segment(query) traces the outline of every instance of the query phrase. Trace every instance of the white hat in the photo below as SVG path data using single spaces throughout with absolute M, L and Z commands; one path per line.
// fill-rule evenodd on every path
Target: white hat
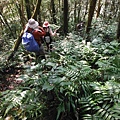
M 39 26 L 39 23 L 32 18 L 30 20 L 29 18 L 27 25 L 26 23 L 26 27 L 24 31 L 25 33 L 27 31 L 29 27 L 33 29 L 34 29 Z
M 32 18 L 28 20 L 28 27 L 35 29 L 37 26 L 38 28 L 39 23 Z
M 43 23 L 43 27 L 49 27 L 50 25 L 48 21 L 46 21 Z

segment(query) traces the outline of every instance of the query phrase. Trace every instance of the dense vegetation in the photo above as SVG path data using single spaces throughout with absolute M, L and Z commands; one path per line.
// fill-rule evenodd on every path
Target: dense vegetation
M 118 19 L 117 17 L 113 19 L 109 16 L 113 13 L 109 13 L 109 9 L 107 9 L 107 17 L 102 17 L 102 15 L 96 19 L 94 16 L 90 31 L 86 34 L 85 28 L 86 24 L 82 26 L 80 30 L 73 29 L 75 24 L 71 15 L 68 26 L 68 32 L 65 36 L 63 33 L 64 29 L 59 31 L 60 35 L 54 38 L 55 42 L 53 43 L 54 47 L 53 52 L 46 54 L 47 60 L 37 61 L 36 60 L 33 53 L 26 52 L 21 43 L 18 49 L 14 56 L 8 61 L 7 59 L 10 54 L 14 48 L 13 47 L 20 33 L 22 26 L 18 21 L 17 18 L 13 20 L 14 16 L 11 17 L 12 24 L 9 23 L 9 27 L 4 27 L 3 23 L 2 25 L 1 43 L 0 66 L 0 120 L 67 120 L 120 120 L 120 74 L 119 76 L 120 68 L 120 46 L 118 40 L 116 36 L 117 31 Z M 48 1 L 43 1 L 42 6 L 44 10 L 41 14 L 44 17 L 48 17 L 44 15 L 45 10 L 44 6 L 48 5 Z M 15 84 L 13 80 L 9 81 L 7 80 L 13 76 L 12 79 L 16 80 L 20 84 Z M 8 87 L 4 88 L 12 83 L 12 84 L 14 86 L 12 90 Z M 57 13 L 58 24 L 56 23 L 59 27 L 60 19 Z M 81 23 L 86 22 L 86 16 Z M 56 26 L 53 21 L 52 27 L 55 28 Z M 12 9 L 13 13 L 17 9 Z M 73 10 L 69 11 L 72 15 Z M 7 19 L 11 16 L 6 15 Z M 2 87 L 3 83 L 6 85 Z M 74 2 L 71 0 L 71 4 Z

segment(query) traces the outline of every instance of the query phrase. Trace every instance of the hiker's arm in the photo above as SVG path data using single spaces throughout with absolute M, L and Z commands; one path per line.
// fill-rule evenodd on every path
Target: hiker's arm
M 52 36 L 56 36 L 57 35 L 56 32 L 57 34 L 57 30 L 58 29 L 54 30 L 54 33 L 50 27 L 50 35 Z

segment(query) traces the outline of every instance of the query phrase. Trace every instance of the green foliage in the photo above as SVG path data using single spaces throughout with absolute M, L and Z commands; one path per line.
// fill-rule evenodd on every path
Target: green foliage
M 84 34 L 76 35 L 74 31 L 74 15 L 73 9 L 70 5 L 69 31 L 73 31 L 66 36 L 67 37 L 62 36 L 58 37 L 54 44 L 54 51 L 47 56 L 47 60 L 44 60 L 37 64 L 35 60 L 34 55 L 25 51 L 22 46 L 20 46 L 12 61 L 8 63 L 6 61 L 6 57 L 10 53 L 10 49 L 14 44 L 15 40 L 13 39 L 12 32 L 16 39 L 20 31 L 21 27 L 18 20 L 19 19 L 13 20 L 16 15 L 15 8 L 4 12 L 8 14 L 7 18 L 11 17 L 13 22 L 9 22 L 12 33 L 8 27 L 3 29 L 3 37 L 6 43 L 3 49 L 8 52 L 4 52 L 1 56 L 0 71 L 0 78 L 2 79 L 4 71 L 3 67 L 4 68 L 12 66 L 14 67 L 18 65 L 18 62 L 25 69 L 23 74 L 19 77 L 23 80 L 23 83 L 18 87 L 11 91 L 0 92 L 0 119 L 5 119 L 8 115 L 12 116 L 15 120 L 19 119 L 20 120 L 32 120 L 40 120 L 49 115 L 50 110 L 51 106 L 54 107 L 57 113 L 55 117 L 56 120 L 74 119 L 81 120 L 116 120 L 120 119 L 120 112 L 119 114 L 120 106 L 120 89 L 119 85 L 120 81 L 120 74 L 119 76 L 120 68 L 120 56 L 119 43 L 115 41 L 116 22 L 112 21 L 109 23 L 102 21 L 98 19 L 92 23 L 92 28 L 89 35 L 91 43 L 84 44 L 85 38 L 85 31 L 82 31 Z M 50 3 L 48 0 L 42 2 L 41 10 L 42 8 L 41 16 L 42 16 L 41 20 L 48 19 L 50 22 L 51 18 L 50 12 L 51 14 Z M 61 16 L 62 18 L 62 5 L 60 9 L 59 6 L 58 1 L 55 1 L 57 16 L 56 14 L 57 23 L 60 25 L 51 24 L 53 29 L 54 29 L 62 25 Z M 86 1 L 84 1 L 84 5 L 81 8 L 81 14 L 85 12 L 83 8 L 86 8 Z M 50 101 L 48 95 L 51 91 L 54 98 Z M 26 60 L 32 60 L 32 62 L 27 63 Z M 73 3 L 76 1 L 70 1 Z M 79 8 L 80 4 L 77 4 Z M 35 1 L 31 1 L 34 3 Z
M 119 117 L 115 116 L 115 114 L 119 114 L 119 110 L 116 110 L 114 113 L 113 110 L 117 103 L 119 106 L 119 100 L 118 102 L 119 96 L 119 85 L 116 84 L 118 83 L 111 81 L 108 82 L 106 82 L 105 85 L 97 84 L 99 83 L 92 84 L 92 87 L 93 85 L 95 92 L 94 90 L 93 94 L 86 99 L 83 99 L 79 102 L 83 104 L 81 110 L 82 108 L 82 112 L 87 113 L 86 116 L 84 113 L 84 117 L 87 117 L 91 119 L 94 118 L 101 120 L 104 119 L 114 119 L 112 120 L 117 119 L 119 119 Z M 115 109 L 117 109 L 116 107 Z
M 41 111 L 43 108 L 44 103 L 41 100 L 41 104 L 40 102 L 35 90 L 36 89 L 29 90 L 31 89 L 24 88 L 23 90 L 25 91 L 19 90 L 7 91 L 0 94 L 1 97 L 2 95 L 1 101 L 5 101 L 3 102 L 1 102 L 0 109 L 1 107 L 0 113 L 3 117 L 4 119 L 7 115 L 11 115 L 16 119 L 25 119 L 36 118 L 36 119 L 40 117 L 42 115 Z M 36 107 L 37 105 L 37 109 Z
M 0 109 L 1 107 L 0 114 L 1 118 L 5 118 L 10 115 L 15 119 L 31 119 L 31 118 L 35 120 L 44 118 L 48 114 L 44 111 L 49 110 L 48 103 L 49 103 L 49 99 L 47 94 L 52 91 L 52 95 L 54 96 L 54 100 L 51 103 L 57 110 L 56 120 L 61 119 L 69 118 L 70 116 L 76 119 L 81 119 L 94 120 L 92 119 L 101 120 L 111 119 L 115 120 L 119 119 L 119 108 L 120 104 L 119 97 L 120 96 L 119 83 L 120 62 L 119 55 L 120 51 L 119 50 L 119 44 L 115 41 L 108 43 L 103 43 L 95 45 L 91 43 L 86 46 L 81 38 L 81 37 L 71 33 L 65 39 L 60 41 L 56 41 L 55 46 L 55 50 L 51 53 L 50 53 L 48 58 L 35 65 L 35 60 L 30 64 L 24 64 L 23 56 L 25 56 L 24 51 L 21 45 L 21 48 L 15 57 L 20 63 L 24 65 L 24 69 L 26 69 L 23 74 L 20 78 L 24 80 L 23 84 L 14 90 L 2 92 L 0 95 L 0 102 L 1 100 Z
M 47 94 L 52 91 L 53 96 L 54 94 L 54 99 L 51 104 L 55 107 L 57 111 L 56 120 L 61 119 L 65 119 L 65 117 L 73 117 L 77 119 L 81 119 L 94 120 L 92 119 L 101 120 L 115 120 L 119 119 L 119 109 L 120 103 L 119 98 L 120 100 L 119 80 L 120 64 L 119 55 L 120 51 L 119 50 L 119 44 L 115 41 L 108 43 L 104 43 L 96 45 L 92 44 L 85 45 L 79 36 L 74 34 L 70 34 L 63 40 L 55 42 L 55 51 L 49 54 L 49 56 L 46 61 L 42 61 L 35 65 L 33 58 L 33 63 L 30 65 L 24 65 L 25 70 L 23 75 L 20 76 L 24 81 L 22 85 L 12 91 L 5 91 L 0 94 L 1 98 L 0 99 L 1 103 L 0 108 L 1 108 L 0 115 L 3 119 L 9 115 L 12 115 L 12 117 L 22 119 L 29 119 L 31 118 L 35 120 L 43 118 L 47 113 L 45 111 L 49 109 L 47 106 L 48 102 L 48 98 Z M 16 58 L 23 64 L 22 56 L 24 56 L 22 48 L 18 53 Z
M 4 75 L 7 69 L 12 67 L 12 70 L 19 65 L 25 68 L 25 72 L 19 77 L 24 81 L 21 85 L 13 90 L 9 91 L 0 92 L 0 119 L 4 119 L 11 115 L 14 120 L 40 120 L 49 115 L 50 110 L 51 106 L 55 108 L 57 113 L 55 117 L 56 120 L 74 119 L 81 120 L 116 120 L 120 119 L 120 89 L 119 85 L 120 81 L 120 55 L 119 44 L 115 40 L 116 24 L 115 19 L 108 19 L 111 14 L 109 11 L 112 7 L 109 1 L 106 10 L 106 17 L 94 20 L 91 27 L 92 28 L 89 35 L 91 43 L 86 45 L 84 43 L 86 36 L 84 31 L 78 35 L 74 35 L 74 30 L 77 23 L 79 23 L 79 19 L 84 20 L 87 15 L 87 10 L 84 9 L 88 7 L 85 1 L 72 1 L 74 0 L 69 1 L 69 25 L 68 23 L 69 31 L 73 32 L 68 34 L 65 38 L 62 36 L 58 37 L 54 44 L 55 50 L 47 56 L 47 60 L 37 64 L 35 64 L 35 60 L 34 55 L 25 51 L 21 45 L 19 48 L 13 59 L 9 62 L 6 61 L 7 57 L 10 53 L 18 36 L 21 29 L 21 25 L 20 16 L 17 9 L 16 4 L 20 4 L 24 10 L 25 5 L 22 6 L 22 1 L 17 1 L 10 0 L 10 3 L 4 5 L 4 1 L 1 6 L 4 6 L 1 17 L 1 21 L 3 20 L 1 32 L 3 42 L 1 42 L 0 63 L 0 84 L 5 80 Z M 41 22 L 47 19 L 51 24 L 52 20 L 51 12 L 51 6 L 50 1 L 42 1 L 41 7 L 40 18 Z M 55 0 L 56 13 L 55 17 L 57 21 L 57 27 L 53 23 L 51 27 L 54 29 L 58 27 L 63 25 L 63 5 L 61 0 L 59 4 L 59 2 Z M 118 7 L 118 0 L 114 3 L 116 4 L 115 10 L 111 11 L 117 15 Z M 37 0 L 32 0 L 34 1 L 30 1 L 31 5 L 31 10 L 33 10 Z M 50 101 L 48 95 L 50 91 L 55 98 Z M 23 10 L 23 17 L 27 17 Z M 28 63 L 26 62 L 28 59 L 33 61 Z M 101 15 L 105 14 L 102 11 Z M 76 9 L 74 6 L 76 2 Z

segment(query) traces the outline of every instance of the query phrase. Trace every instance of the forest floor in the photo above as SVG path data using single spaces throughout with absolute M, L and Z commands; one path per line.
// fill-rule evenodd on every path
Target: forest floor
M 8 67 L 6 68 L 2 71 L 2 76 L 0 78 L 0 91 L 11 90 L 13 89 L 23 82 L 23 80 L 18 77 L 23 73 L 23 68 L 19 67 L 19 68 Z
M 10 67 L 6 66 L 3 66 L 5 67 L 1 69 L 3 70 L 0 70 L 0 92 L 7 90 L 12 90 L 16 87 L 20 85 L 23 81 L 20 77 L 20 75 L 24 73 L 24 67 L 18 63 L 17 63 L 16 67 L 15 65 L 13 66 L 8 66 Z M 27 59 L 23 62 L 26 64 L 31 65 L 32 59 L 31 59 L 26 56 Z

